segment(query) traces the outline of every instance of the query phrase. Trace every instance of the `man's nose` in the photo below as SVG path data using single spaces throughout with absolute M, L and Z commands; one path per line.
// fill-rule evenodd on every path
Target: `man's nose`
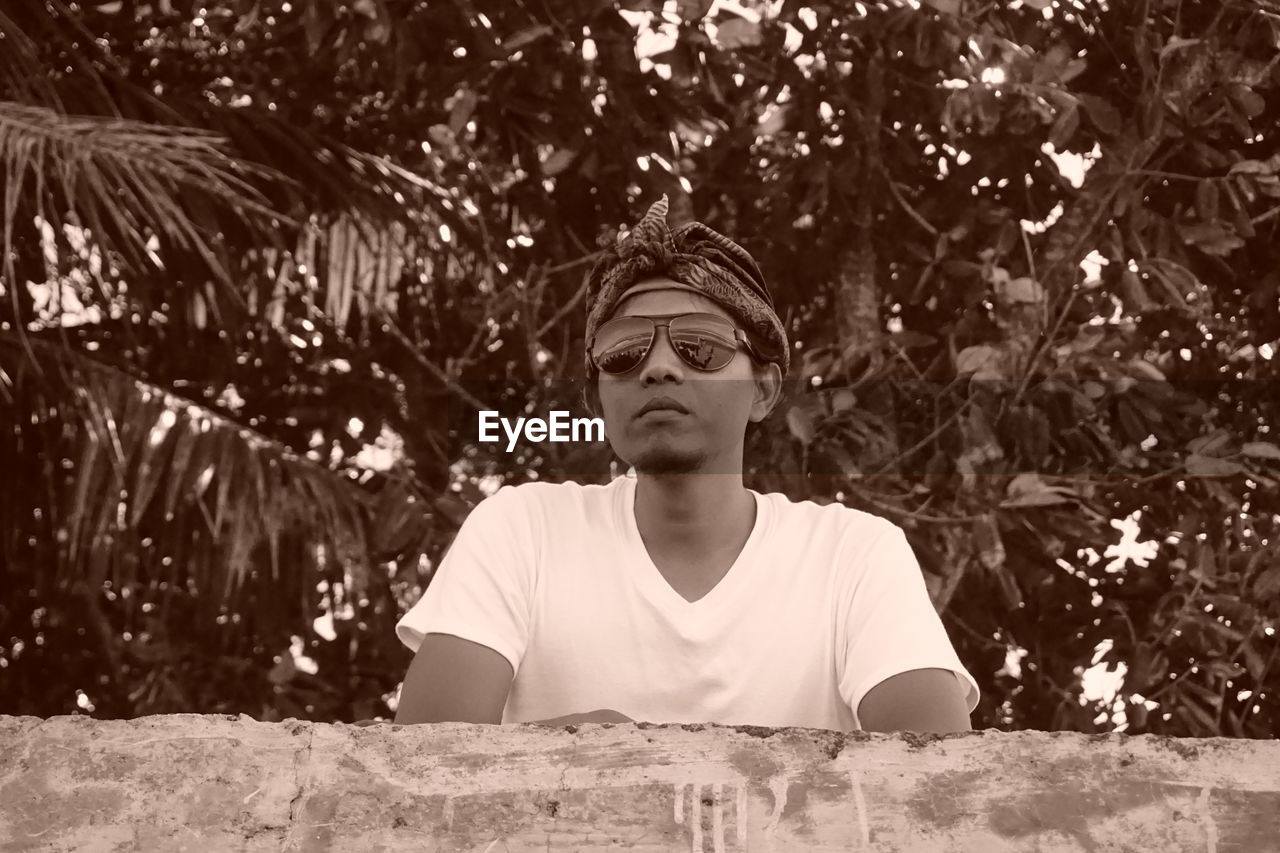
M 672 347 L 668 327 L 662 326 L 657 328 L 655 340 L 642 366 L 640 380 L 646 384 L 667 381 L 684 381 L 684 365 Z

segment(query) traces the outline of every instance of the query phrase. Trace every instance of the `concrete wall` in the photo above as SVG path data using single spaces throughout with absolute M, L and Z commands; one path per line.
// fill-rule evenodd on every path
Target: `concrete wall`
M 351 726 L 177 715 L 124 721 L 0 717 L 0 851 L 294 851 L 468 851 L 498 853 L 623 849 L 638 851 L 1024 851 L 1183 851 L 1280 853 L 1280 741 L 1184 740 L 1147 736 L 984 732 L 940 737 L 690 726 L 594 725 L 558 729 L 532 726 Z

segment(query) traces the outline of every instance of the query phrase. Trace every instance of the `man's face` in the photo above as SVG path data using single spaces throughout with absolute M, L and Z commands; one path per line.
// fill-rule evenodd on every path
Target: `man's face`
M 774 366 L 758 367 L 741 347 L 727 366 L 715 372 L 702 372 L 683 362 L 672 348 L 667 329 L 661 328 L 643 363 L 624 375 L 599 374 L 599 395 L 608 438 L 616 454 L 644 474 L 741 473 L 744 431 L 748 420 L 760 421 L 774 404 L 778 382 L 768 380 L 778 370 Z M 677 290 L 657 290 L 637 294 L 621 302 L 611 317 L 711 313 L 740 326 L 718 303 L 699 294 Z M 645 406 L 660 398 L 672 402 L 681 410 L 661 409 L 641 413 Z M 647 280 L 672 281 L 663 277 Z

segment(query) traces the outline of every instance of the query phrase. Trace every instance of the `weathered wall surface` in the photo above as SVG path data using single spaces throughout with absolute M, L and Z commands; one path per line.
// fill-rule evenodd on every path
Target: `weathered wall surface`
M 123 721 L 0 717 L 0 851 L 353 851 L 398 850 L 494 853 L 629 849 L 639 851 L 971 851 L 975 853 L 1109 851 L 1280 853 L 1280 741 L 1184 740 L 1145 736 L 983 732 L 941 737 L 683 726 L 594 725 L 565 729 L 530 726 L 349 726 L 179 715 Z

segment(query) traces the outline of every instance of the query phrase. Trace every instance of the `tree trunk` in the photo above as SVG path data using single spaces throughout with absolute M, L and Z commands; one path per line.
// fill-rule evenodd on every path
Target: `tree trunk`
M 876 347 L 880 338 L 879 304 L 880 300 L 876 277 L 876 253 L 874 241 L 876 194 L 870 190 L 877 182 L 882 170 L 880 146 L 880 132 L 885 98 L 882 67 L 878 55 L 867 60 L 865 81 L 865 105 L 860 122 L 861 169 L 857 184 L 858 190 L 854 203 L 852 241 L 842 260 L 837 298 L 838 332 L 842 351 L 848 356 L 866 353 Z

